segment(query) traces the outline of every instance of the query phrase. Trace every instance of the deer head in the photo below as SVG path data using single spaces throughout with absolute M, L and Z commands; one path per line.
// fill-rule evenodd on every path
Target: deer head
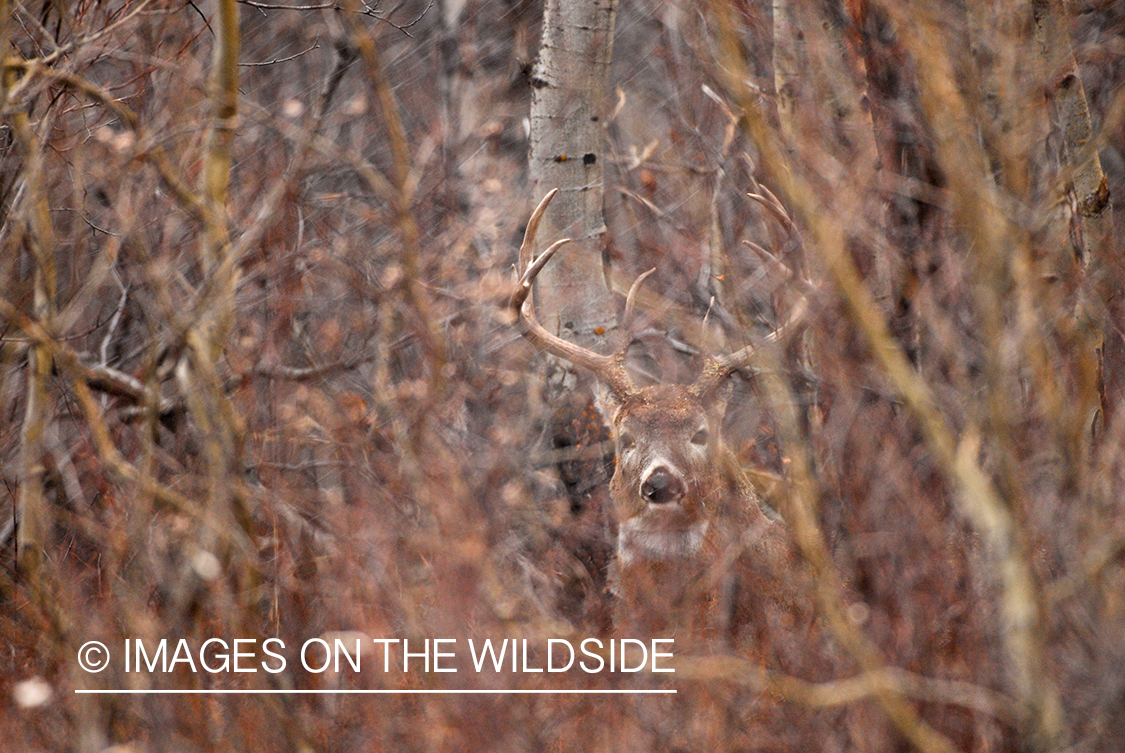
M 725 406 L 719 396 L 727 378 L 747 363 L 753 352 L 750 346 L 728 356 L 708 357 L 700 375 L 692 385 L 666 384 L 638 387 L 625 368 L 625 348 L 608 355 L 599 354 L 554 335 L 537 321 L 530 289 L 538 273 L 569 238 L 557 241 L 535 260 L 530 261 L 540 220 L 557 189 L 547 194 L 531 216 L 520 251 L 521 276 L 508 305 L 523 335 L 541 350 L 550 353 L 594 374 L 606 389 L 609 405 L 608 418 L 616 449 L 615 471 L 609 486 L 618 524 L 617 550 L 623 596 L 630 601 L 641 588 L 640 579 L 657 586 L 671 610 L 684 600 L 706 565 L 709 547 L 714 549 L 712 531 L 716 519 L 734 512 L 756 510 L 749 484 L 739 472 L 732 473 L 731 453 L 723 444 L 720 430 Z M 625 307 L 628 317 L 641 276 L 630 291 Z

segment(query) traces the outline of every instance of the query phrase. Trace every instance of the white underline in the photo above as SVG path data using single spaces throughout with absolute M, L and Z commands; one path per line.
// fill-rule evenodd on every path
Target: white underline
M 153 689 L 149 690 L 129 689 L 75 689 L 74 694 L 188 695 L 199 694 L 240 694 L 245 695 L 262 694 L 313 695 L 351 694 L 377 694 L 392 695 L 415 694 L 450 695 L 469 694 L 515 694 L 538 695 L 565 694 L 677 694 L 676 689 L 538 689 L 407 689 L 403 690 L 381 689 L 345 689 L 335 690 L 319 689 L 297 690 L 275 689 Z

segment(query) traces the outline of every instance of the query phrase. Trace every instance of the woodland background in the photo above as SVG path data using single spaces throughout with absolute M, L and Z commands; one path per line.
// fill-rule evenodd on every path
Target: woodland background
M 1125 172 L 1125 4 L 1118 2 L 621 2 L 603 104 L 605 251 L 618 291 L 651 266 L 632 353 L 639 373 L 672 381 L 692 379 L 700 354 L 759 341 L 762 361 L 735 385 L 726 428 L 743 461 L 787 480 L 777 504 L 800 549 L 819 618 L 809 633 L 776 625 L 716 658 L 677 644 L 679 696 L 77 696 L 74 688 L 632 687 L 666 680 L 574 675 L 307 675 L 230 675 L 83 673 L 74 657 L 86 640 L 283 638 L 287 646 L 339 631 L 383 638 L 612 636 L 612 523 L 604 501 L 605 436 L 561 437 L 542 363 L 503 312 L 523 225 L 538 198 L 530 179 L 528 119 L 543 4 L 510 0 L 407 0 L 398 4 L 0 1 L 0 247 L 0 736 L 11 750 L 146 751 L 555 750 L 1120 751 L 1125 737 L 1125 353 L 1120 202 Z M 800 335 L 769 346 L 766 335 L 792 320 Z

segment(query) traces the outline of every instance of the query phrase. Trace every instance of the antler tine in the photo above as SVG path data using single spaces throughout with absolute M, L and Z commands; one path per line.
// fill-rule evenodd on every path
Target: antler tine
M 551 201 L 558 192 L 559 188 L 554 188 L 547 193 L 536 207 L 529 219 L 519 251 L 519 270 L 527 270 L 531 260 L 531 256 L 535 249 L 536 237 L 541 219 Z
M 795 233 L 796 229 L 796 225 L 788 214 L 783 205 L 771 191 L 763 185 L 757 184 L 755 185 L 762 193 L 748 193 L 747 196 L 768 210 L 779 222 L 788 233 Z
M 735 372 L 750 365 L 756 352 L 752 345 L 748 345 L 743 348 L 728 355 L 707 358 L 702 371 L 692 388 L 696 395 L 705 401 L 712 399 L 725 380 Z
M 708 358 L 702 372 L 693 387 L 697 395 L 711 397 L 725 379 L 735 372 L 751 366 L 756 352 L 753 345 L 748 345 L 729 355 Z M 764 338 L 768 343 L 778 343 L 802 330 L 809 302 L 803 295 L 787 321 Z
M 539 273 L 554 254 L 565 245 L 571 242 L 571 238 L 564 238 L 555 242 L 536 258 L 533 263 L 526 268 L 519 282 L 519 286 L 524 292 L 521 298 L 531 300 L 530 292 L 532 283 Z
M 712 359 L 721 369 L 725 370 L 727 376 L 751 365 L 755 354 L 755 348 L 751 345 L 747 345 L 741 349 L 728 355 L 716 357 Z
M 562 239 L 555 242 L 530 264 L 530 256 L 534 249 L 539 223 L 548 205 L 557 192 L 557 188 L 551 190 L 538 205 L 530 218 L 520 250 L 520 267 L 523 271 L 509 302 L 509 308 L 516 317 L 522 334 L 538 348 L 591 372 L 609 388 L 620 401 L 635 393 L 636 389 L 624 366 L 624 350 L 608 355 L 602 355 L 565 340 L 551 333 L 536 320 L 531 290 L 535 278 L 555 253 L 571 239 Z
M 639 275 L 632 284 L 627 294 L 623 316 L 623 325 L 627 330 L 632 322 L 635 303 L 637 294 L 642 283 L 658 269 L 654 267 Z

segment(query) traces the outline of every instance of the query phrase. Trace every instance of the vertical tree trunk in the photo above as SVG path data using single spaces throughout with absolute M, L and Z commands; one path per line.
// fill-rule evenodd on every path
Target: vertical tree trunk
M 530 171 L 533 193 L 536 200 L 555 187 L 561 190 L 544 218 L 540 237 L 550 241 L 565 236 L 576 241 L 540 274 L 538 303 L 545 327 L 585 346 L 598 347 L 615 328 L 615 307 L 607 281 L 603 252 L 605 228 L 603 215 L 605 138 L 604 129 L 608 69 L 611 59 L 616 0 L 548 0 L 544 15 L 540 54 L 532 76 Z
M 533 196 L 537 200 L 554 187 L 560 190 L 542 221 L 539 237 L 549 242 L 564 236 L 575 240 L 539 276 L 538 308 L 544 327 L 590 349 L 617 345 L 625 336 L 616 332 L 616 306 L 610 290 L 603 215 L 605 139 L 604 128 L 608 70 L 611 58 L 617 0 L 546 0 L 539 57 L 531 79 L 533 88 L 530 121 L 530 172 Z M 572 561 L 555 570 L 567 574 L 559 585 L 558 608 L 569 618 L 587 628 L 606 630 L 610 623 L 606 593 L 613 548 L 612 512 L 607 483 L 612 471 L 612 451 L 605 450 L 609 434 L 593 405 L 592 394 L 561 371 L 563 384 L 549 398 L 555 409 L 547 425 L 550 449 L 559 452 L 557 471 L 566 490 L 572 514 L 571 525 L 560 533 L 560 543 Z M 583 569 L 589 577 L 574 576 Z

